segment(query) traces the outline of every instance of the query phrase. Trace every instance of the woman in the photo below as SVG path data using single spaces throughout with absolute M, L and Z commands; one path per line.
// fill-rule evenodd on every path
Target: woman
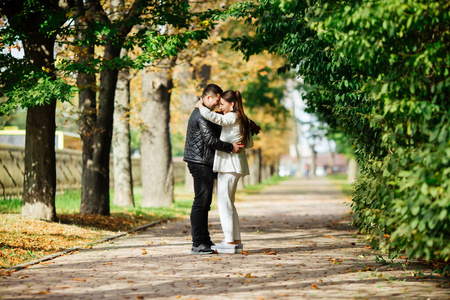
M 228 153 L 216 150 L 214 160 L 213 171 L 218 172 L 217 185 L 217 200 L 220 219 L 225 238 L 220 244 L 210 247 L 220 253 L 239 253 L 243 251 L 243 247 L 240 234 L 238 213 L 234 204 L 237 185 L 240 178 L 249 174 L 249 169 L 245 150 L 238 153 Z M 200 110 L 201 115 L 206 119 L 214 123 L 222 126 L 220 139 L 228 143 L 239 142 L 243 144 L 245 148 L 253 148 L 253 142 L 249 120 L 244 113 L 240 91 L 227 90 L 221 95 L 220 104 L 220 108 L 223 114 L 215 113 L 203 105 L 202 101 L 198 101 L 196 105 Z

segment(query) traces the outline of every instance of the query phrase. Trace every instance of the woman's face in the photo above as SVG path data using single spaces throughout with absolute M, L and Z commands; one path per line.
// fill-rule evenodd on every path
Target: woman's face
M 231 111 L 231 107 L 235 106 L 234 105 L 234 103 L 232 103 L 225 101 L 222 97 L 220 100 L 220 107 L 221 111 L 225 114 Z

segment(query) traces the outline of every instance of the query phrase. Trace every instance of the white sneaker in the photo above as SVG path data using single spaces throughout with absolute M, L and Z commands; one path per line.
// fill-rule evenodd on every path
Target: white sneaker
M 219 253 L 230 254 L 234 254 L 236 253 L 236 249 L 238 245 L 234 244 L 228 244 L 224 239 L 220 244 L 212 246 L 211 247 L 212 250 L 216 250 Z

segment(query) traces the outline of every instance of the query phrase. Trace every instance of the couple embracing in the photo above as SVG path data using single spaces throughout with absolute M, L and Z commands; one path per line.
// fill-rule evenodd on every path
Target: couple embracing
M 202 95 L 190 117 L 187 128 L 184 156 L 193 179 L 195 196 L 190 215 L 192 240 L 193 244 L 191 254 L 232 253 L 240 253 L 243 249 L 240 233 L 238 215 L 234 204 L 237 185 L 240 178 L 249 174 L 248 164 L 244 149 L 253 147 L 253 142 L 250 121 L 244 113 L 240 91 L 223 91 L 220 87 L 214 84 L 209 84 L 204 89 Z M 221 243 L 216 246 L 211 240 L 208 225 L 208 214 L 211 206 L 214 181 L 217 177 L 217 198 L 219 214 L 223 232 L 225 237 Z M 212 112 L 218 104 L 223 114 Z

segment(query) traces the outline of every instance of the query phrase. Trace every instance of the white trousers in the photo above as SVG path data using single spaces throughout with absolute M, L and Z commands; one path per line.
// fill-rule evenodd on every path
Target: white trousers
M 237 173 L 218 173 L 217 182 L 217 196 L 218 208 L 222 229 L 225 236 L 225 242 L 233 242 L 236 240 L 241 240 L 239 225 L 239 219 L 238 214 L 236 208 L 234 204 L 237 185 L 241 175 Z

